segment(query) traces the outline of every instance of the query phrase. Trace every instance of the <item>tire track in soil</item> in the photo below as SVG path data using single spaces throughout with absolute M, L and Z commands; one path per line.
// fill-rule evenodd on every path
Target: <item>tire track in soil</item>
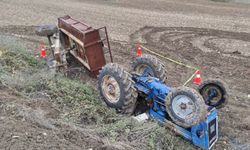
M 151 49 L 165 54 L 165 55 L 195 66 L 201 69 L 203 74 L 209 77 L 213 77 L 217 76 L 226 80 L 228 84 L 233 86 L 233 89 L 241 91 L 246 93 L 250 93 L 250 91 L 246 88 L 249 86 L 245 83 L 250 80 L 250 69 L 249 71 L 250 63 L 250 51 L 244 51 L 240 49 L 232 49 L 231 51 L 218 46 L 230 44 L 230 43 L 223 43 L 219 45 L 218 43 L 213 41 L 224 39 L 228 39 L 231 43 L 235 42 L 235 43 L 240 42 L 245 44 L 244 46 L 246 49 L 250 47 L 250 34 L 246 33 L 239 33 L 223 31 L 209 29 L 191 28 L 174 27 L 164 28 L 144 27 L 135 33 L 131 35 L 131 43 L 135 43 L 138 42 L 138 37 L 140 37 L 145 44 Z M 172 68 L 169 64 L 168 66 Z
M 157 27 L 147 26 L 140 29 L 130 36 L 130 42 L 133 43 L 140 42 L 150 49 L 162 53 L 166 56 L 200 68 L 203 77 L 208 78 L 213 78 L 218 77 L 224 80 L 228 84 L 230 97 L 228 105 L 223 109 L 221 109 L 221 115 L 220 126 L 221 136 L 216 148 L 222 149 L 226 145 L 230 146 L 233 148 L 241 148 L 250 149 L 249 135 L 250 129 L 250 119 L 248 115 L 250 114 L 250 103 L 247 99 L 247 94 L 250 94 L 249 88 L 250 74 L 250 49 L 249 51 L 250 43 L 250 33 L 239 33 L 209 29 L 186 27 Z M 168 78 L 167 82 L 173 85 L 177 85 L 176 81 L 183 83 L 186 79 L 187 75 L 191 74 L 190 70 L 177 66 L 173 63 L 165 62 L 168 73 Z
M 38 26 L 32 26 L 16 25 L 8 25 L 10 26 L 6 26 L 0 27 L 0 34 L 8 35 L 16 37 L 26 41 L 27 43 L 27 41 L 35 43 L 40 43 L 42 41 L 42 37 L 36 35 L 35 30 Z

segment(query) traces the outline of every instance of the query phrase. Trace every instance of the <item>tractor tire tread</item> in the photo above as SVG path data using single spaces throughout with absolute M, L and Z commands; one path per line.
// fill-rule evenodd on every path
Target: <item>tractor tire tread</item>
M 165 82 L 165 81 L 167 78 L 167 74 L 165 69 L 165 65 L 156 57 L 152 55 L 146 54 L 141 57 L 137 57 L 135 62 L 132 65 L 133 70 L 135 71 L 137 66 L 141 64 L 145 64 L 151 67 L 152 70 L 154 70 L 155 76 L 157 79 L 158 77 L 160 81 Z
M 220 79 L 209 79 L 205 80 L 205 81 L 201 83 L 202 84 L 198 86 L 198 90 L 201 94 L 201 90 L 207 85 L 210 84 L 214 84 L 219 86 L 224 93 L 223 94 L 224 102 L 220 105 L 215 107 L 217 108 L 217 109 L 225 107 L 225 106 L 228 102 L 228 98 L 229 96 L 226 89 L 228 89 L 228 87 L 226 83 Z
M 204 102 L 202 96 L 194 89 L 187 87 L 184 86 L 176 88 L 167 96 L 166 101 L 166 110 L 168 113 L 170 117 L 176 124 L 181 126 L 187 128 L 191 127 L 199 123 L 203 120 L 205 119 L 207 112 L 207 107 Z M 172 99 L 179 94 L 183 94 L 191 96 L 193 96 L 193 99 L 195 99 L 195 103 L 197 107 L 196 115 L 193 117 L 187 120 L 184 120 L 184 121 L 177 118 L 173 115 L 172 106 Z
M 135 106 L 137 98 L 137 93 L 135 88 L 134 87 L 134 82 L 132 82 L 131 75 L 122 68 L 122 67 L 115 63 L 110 63 L 106 65 L 105 65 L 100 72 L 99 76 L 98 77 L 98 86 L 100 93 L 100 98 L 110 107 L 117 109 L 117 111 L 123 114 L 131 115 L 133 113 Z M 123 90 L 123 95 L 121 95 L 119 99 L 119 103 L 123 105 L 121 106 L 120 104 L 119 106 L 115 104 L 112 106 L 109 105 L 105 99 L 105 98 L 101 91 L 102 90 L 101 85 L 101 80 L 103 79 L 99 79 L 103 76 L 107 74 L 113 76 L 118 83 L 119 85 L 120 90 Z

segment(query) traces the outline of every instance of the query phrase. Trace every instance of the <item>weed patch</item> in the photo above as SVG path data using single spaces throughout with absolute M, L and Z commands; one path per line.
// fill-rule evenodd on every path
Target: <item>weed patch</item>
M 67 112 L 64 116 L 64 118 L 72 121 L 72 119 L 84 124 L 93 124 L 110 123 L 116 115 L 114 111 L 110 110 L 101 103 L 99 99 L 98 93 L 94 89 L 87 85 L 78 81 L 69 79 L 64 77 L 57 76 L 52 80 L 48 81 L 47 86 L 48 90 L 48 94 L 59 103 L 64 104 L 66 104 L 68 107 L 73 108 L 70 112 Z
M 90 129 L 92 134 L 106 140 L 109 145 L 121 145 L 125 147 L 137 149 L 148 149 L 152 150 L 161 149 L 193 149 L 193 147 L 182 139 L 175 136 L 171 131 L 167 130 L 163 127 L 161 127 L 155 122 L 140 123 L 131 118 L 121 116 L 113 110 L 107 108 L 100 100 L 98 92 L 88 85 L 73 79 L 66 78 L 61 74 L 48 69 L 41 65 L 40 61 L 22 48 L 11 44 L 6 43 L 1 45 L 0 50 L 0 85 L 4 85 L 16 90 L 20 95 L 32 99 L 40 98 L 49 102 L 56 105 L 61 108 L 58 120 L 65 122 L 73 123 L 86 129 Z M 41 95 L 46 95 L 46 97 L 41 97 Z
M 38 59 L 31 54 L 26 51 L 22 44 L 18 42 L 14 39 L 10 37 L 6 36 L 0 36 L 0 60 L 0 64 L 1 70 L 4 70 L 11 73 L 14 73 L 21 70 L 27 70 L 33 68 L 39 67 L 39 59 Z

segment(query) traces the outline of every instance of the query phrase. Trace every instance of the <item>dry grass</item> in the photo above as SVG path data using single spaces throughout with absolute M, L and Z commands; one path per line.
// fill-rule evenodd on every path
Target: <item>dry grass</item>
M 32 100 L 43 95 L 46 100 L 63 108 L 57 120 L 73 124 L 81 128 L 88 129 L 93 136 L 100 137 L 108 147 L 114 147 L 118 149 L 193 149 L 194 147 L 181 138 L 177 137 L 169 130 L 159 126 L 156 122 L 151 121 L 144 123 L 139 123 L 131 118 L 121 116 L 115 113 L 115 111 L 108 109 L 99 99 L 98 92 L 89 86 L 76 80 L 67 78 L 60 74 L 47 69 L 45 66 L 41 65 L 38 59 L 29 54 L 23 49 L 12 45 L 11 43 L 17 43 L 8 39 L 9 45 L 1 41 L 3 46 L 1 49 L 2 54 L 0 58 L 1 65 L 0 70 L 1 84 L 16 91 L 21 97 L 25 97 Z M 30 116 L 28 113 L 35 111 L 24 112 L 26 116 Z M 12 72 L 13 68 L 15 68 L 15 72 Z

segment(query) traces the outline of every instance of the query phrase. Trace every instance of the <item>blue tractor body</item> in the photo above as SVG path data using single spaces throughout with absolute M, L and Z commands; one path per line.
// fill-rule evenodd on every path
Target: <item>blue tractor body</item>
M 114 108 L 120 113 L 132 115 L 140 114 L 146 111 L 152 119 L 169 128 L 202 149 L 211 149 L 212 147 L 218 139 L 218 112 L 216 108 L 222 108 L 226 104 L 228 96 L 223 81 L 211 79 L 201 83 L 197 89 L 183 86 L 174 88 L 164 84 L 166 77 L 166 71 L 163 64 L 155 57 L 151 55 L 146 55 L 137 58 L 133 65 L 134 72 L 131 74 L 127 72 L 120 66 L 114 63 L 107 64 L 102 70 L 98 78 L 98 87 L 100 91 L 100 97 L 109 107 Z
M 156 120 L 161 124 L 165 125 L 184 137 L 186 139 L 190 141 L 195 145 L 201 148 L 206 149 L 210 149 L 218 139 L 218 114 L 217 110 L 213 107 L 208 107 L 207 116 L 205 120 L 201 122 L 196 125 L 189 128 L 186 128 L 179 126 L 173 122 L 166 111 L 165 105 L 166 101 L 166 98 L 170 92 L 171 92 L 172 88 L 164 84 L 157 78 L 156 78 L 149 76 L 145 73 L 143 74 L 145 75 L 135 75 L 131 78 L 135 81 L 135 87 L 139 93 L 140 93 L 146 96 L 145 100 L 152 104 L 151 105 L 149 112 L 150 117 Z

